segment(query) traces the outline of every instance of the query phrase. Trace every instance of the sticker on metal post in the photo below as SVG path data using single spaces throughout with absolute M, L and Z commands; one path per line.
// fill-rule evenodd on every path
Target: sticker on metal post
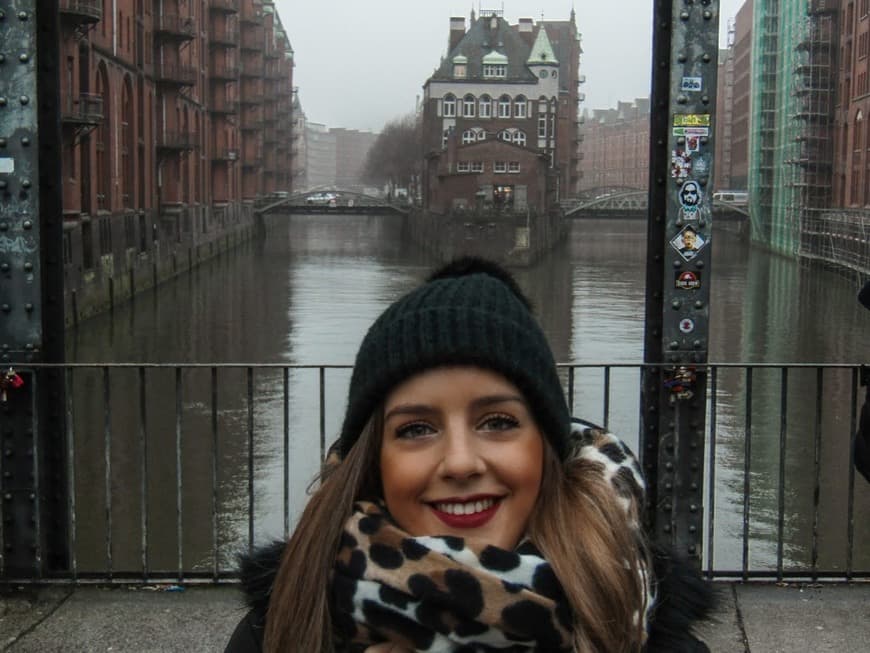
M 680 320 L 679 327 L 680 331 L 684 334 L 688 334 L 694 331 L 695 327 L 694 321 L 690 318 L 683 318 Z
M 673 125 L 675 127 L 711 127 L 711 118 L 710 114 L 674 114 Z
M 680 90 L 684 92 L 700 92 L 702 89 L 702 77 L 682 77 L 681 83 Z
M 673 135 L 676 137 L 682 136 L 687 138 L 691 136 L 704 137 L 709 136 L 709 127 L 693 127 L 675 126 L 672 130 Z
M 0 157 L 0 174 L 10 174 L 14 173 L 14 159 L 10 157 Z
M 706 245 L 708 241 L 699 231 L 690 224 L 681 230 L 675 237 L 670 240 L 670 244 L 680 255 L 686 261 L 692 260 Z
M 701 286 L 701 271 L 692 271 L 684 270 L 682 271 L 675 271 L 675 288 L 683 290 L 698 290 Z
M 691 174 L 692 166 L 691 156 L 689 152 L 682 150 L 672 150 L 671 171 L 672 178 L 677 179 L 685 179 Z

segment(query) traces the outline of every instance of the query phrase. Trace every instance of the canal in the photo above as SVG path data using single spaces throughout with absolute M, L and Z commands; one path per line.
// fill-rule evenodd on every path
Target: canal
M 320 381 L 317 369 L 260 369 L 249 379 L 244 368 L 220 368 L 218 390 L 213 396 L 211 369 L 148 369 L 143 411 L 137 370 L 113 370 L 108 385 L 100 370 L 77 370 L 73 392 L 75 445 L 76 551 L 80 569 L 104 570 L 107 556 L 115 570 L 141 568 L 143 533 L 147 533 L 147 568 L 173 570 L 183 557 L 185 568 L 228 568 L 248 539 L 247 424 L 254 420 L 254 541 L 280 536 L 300 510 L 320 458 Z M 276 363 L 292 365 L 350 365 L 366 328 L 385 306 L 419 282 L 435 263 L 402 239 L 399 217 L 318 215 L 275 218 L 267 235 L 198 268 L 190 275 L 138 296 L 132 303 L 86 321 L 67 333 L 67 359 L 81 363 Z M 710 361 L 716 363 L 851 363 L 870 360 L 869 315 L 855 300 L 858 284 L 836 273 L 752 249 L 725 232 L 713 244 Z M 532 268 L 515 271 L 521 285 L 531 298 L 559 362 L 636 364 L 642 361 L 646 235 L 643 221 L 574 221 L 566 243 Z M 814 530 L 818 532 L 819 565 L 843 569 L 847 544 L 848 458 L 851 400 L 851 371 L 828 371 L 820 394 L 815 370 L 791 370 L 787 393 L 788 447 L 786 456 L 784 564 L 804 564 L 812 554 Z M 740 568 L 747 384 L 743 370 L 723 370 L 718 384 L 715 567 Z M 758 369 L 752 378 L 752 417 L 750 567 L 767 568 L 775 561 L 781 371 Z M 578 370 L 573 408 L 576 415 L 604 423 L 636 447 L 638 424 L 638 370 L 629 366 L 611 371 L 609 407 L 605 415 L 602 370 Z M 327 441 L 339 430 L 349 370 L 328 369 L 323 377 Z M 813 469 L 816 396 L 823 397 L 819 523 L 813 524 Z M 862 478 L 855 479 L 855 543 L 870 541 L 870 499 Z M 287 506 L 283 498 L 284 411 L 289 415 Z M 858 544 L 852 566 L 870 567 L 870 550 Z M 259 402 L 251 416 L 246 401 L 249 381 Z M 112 411 L 107 418 L 104 408 L 106 394 Z

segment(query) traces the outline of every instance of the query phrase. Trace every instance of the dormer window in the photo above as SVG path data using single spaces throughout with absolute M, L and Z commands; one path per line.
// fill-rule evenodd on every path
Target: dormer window
M 463 55 L 457 55 L 452 59 L 453 69 L 453 77 L 459 79 L 463 79 L 467 77 L 467 58 Z
M 503 64 L 488 64 L 483 66 L 483 77 L 486 79 L 505 78 L 507 74 L 507 66 Z

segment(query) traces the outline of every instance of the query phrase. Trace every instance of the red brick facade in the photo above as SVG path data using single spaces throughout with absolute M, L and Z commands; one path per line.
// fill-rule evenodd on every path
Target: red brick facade
M 581 190 L 587 190 L 619 187 L 642 190 L 647 188 L 649 175 L 649 100 L 637 99 L 633 103 L 619 102 L 617 108 L 587 112 L 581 120 Z

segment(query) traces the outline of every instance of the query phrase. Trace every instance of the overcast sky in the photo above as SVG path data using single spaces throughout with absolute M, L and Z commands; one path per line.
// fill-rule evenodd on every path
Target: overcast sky
M 617 101 L 645 97 L 649 94 L 652 0 L 505 0 L 501 2 L 441 0 L 274 0 L 295 53 L 294 85 L 298 87 L 302 106 L 309 121 L 340 127 L 379 131 L 386 121 L 413 111 L 423 85 L 446 53 L 450 16 L 470 16 L 471 9 L 504 8 L 504 17 L 514 25 L 519 17 L 550 20 L 568 20 L 573 5 L 584 51 L 580 64 L 587 81 L 582 89 L 586 96 L 586 109 L 614 107 Z M 728 19 L 734 16 L 744 0 L 721 0 L 720 33 L 724 33 Z

